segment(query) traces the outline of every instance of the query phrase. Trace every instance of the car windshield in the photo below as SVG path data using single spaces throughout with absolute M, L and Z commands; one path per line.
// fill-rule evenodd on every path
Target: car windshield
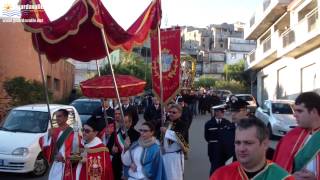
M 12 110 L 5 119 L 4 122 L 1 127 L 2 130 L 17 132 L 38 133 L 42 133 L 46 132 L 48 125 L 48 113 L 46 112 L 35 111 L 19 110 Z
M 238 98 L 243 100 L 246 101 L 253 101 L 253 98 L 250 96 L 237 96 Z
M 97 101 L 76 101 L 71 104 L 72 105 L 76 108 L 76 109 L 80 115 L 91 115 L 95 113 L 100 106 L 101 108 L 101 103 Z
M 272 103 L 272 113 L 277 114 L 293 114 L 293 110 L 291 105 L 286 103 Z

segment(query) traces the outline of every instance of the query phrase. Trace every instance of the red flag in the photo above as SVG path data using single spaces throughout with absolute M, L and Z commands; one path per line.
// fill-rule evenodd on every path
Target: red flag
M 163 97 L 163 101 L 166 105 L 172 97 L 174 97 L 179 90 L 180 86 L 180 28 L 171 28 L 167 29 L 161 30 L 160 39 L 161 37 L 161 55 L 162 63 Z M 152 68 L 152 73 L 153 91 L 156 96 L 160 97 L 160 83 L 159 60 L 159 55 L 158 36 L 157 32 L 153 32 L 151 36 L 151 46 Z

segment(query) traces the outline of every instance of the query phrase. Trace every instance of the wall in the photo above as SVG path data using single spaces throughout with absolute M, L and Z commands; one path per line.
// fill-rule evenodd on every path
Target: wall
M 262 70 L 258 73 L 258 92 L 257 96 L 259 103 L 264 99 L 263 92 L 264 92 L 268 95 L 267 99 L 277 99 L 281 98 L 286 99 L 290 99 L 294 100 L 299 93 L 307 91 L 319 91 L 320 87 L 320 75 L 319 71 L 320 67 L 319 57 L 320 53 L 320 48 L 318 48 L 296 59 L 290 58 L 285 57 L 280 59 L 274 63 L 268 66 Z M 263 77 L 267 77 L 266 82 L 266 86 L 263 87 Z M 286 77 L 280 77 L 284 75 Z M 283 70 L 285 72 L 280 72 Z
M 41 76 L 40 68 L 37 54 L 33 48 L 31 38 L 31 34 L 23 30 L 22 24 L 18 23 L 0 23 L 0 37 L 1 41 L 0 50 L 0 109 L 3 110 L 7 108 L 8 104 L 9 98 L 2 87 L 2 83 L 7 79 L 10 79 L 14 77 L 21 76 L 25 77 L 27 79 L 33 80 L 42 81 Z M 45 73 L 45 78 L 50 79 L 49 85 L 51 90 L 52 90 L 54 99 L 57 100 L 68 96 L 73 87 L 74 77 L 74 66 L 70 63 L 66 61 L 60 61 L 55 64 L 50 64 L 44 56 L 42 56 L 43 60 L 44 67 Z M 4 113 L 0 112 L 0 119 L 3 114 Z

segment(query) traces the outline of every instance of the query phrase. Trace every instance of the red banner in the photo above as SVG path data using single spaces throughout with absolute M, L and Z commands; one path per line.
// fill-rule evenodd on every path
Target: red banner
M 179 90 L 180 86 L 180 28 L 171 28 L 169 29 L 162 29 L 160 34 L 161 44 L 162 73 L 163 93 L 163 101 L 166 105 L 176 94 Z M 155 31 L 151 36 L 151 46 L 152 68 L 152 80 L 153 90 L 154 94 L 158 97 L 161 95 L 160 90 L 160 82 L 159 59 L 159 50 L 158 35 Z

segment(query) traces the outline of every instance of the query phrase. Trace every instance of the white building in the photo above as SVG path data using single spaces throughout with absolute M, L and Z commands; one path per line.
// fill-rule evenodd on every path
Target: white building
M 237 63 L 241 60 L 245 60 L 248 53 L 252 51 L 252 50 L 256 48 L 256 42 L 253 40 L 244 40 L 243 38 L 239 38 L 229 37 L 228 40 L 228 46 L 226 54 L 226 64 L 233 64 Z
M 319 68 L 320 70 L 320 27 L 318 13 L 319 0 L 265 0 L 257 9 L 245 30 L 245 39 L 257 40 L 257 48 L 247 56 L 247 65 L 246 69 L 252 73 L 256 79 L 257 92 L 257 99 L 259 103 L 266 99 L 294 99 L 299 93 L 309 91 L 319 91 L 320 87 Z
M 97 66 L 101 68 L 102 67 L 106 64 L 107 64 L 107 59 L 102 59 L 95 61 L 95 60 L 87 62 L 82 62 L 74 60 L 69 60 L 75 67 L 75 80 L 74 84 L 75 86 L 79 86 L 80 82 L 81 82 L 88 79 L 93 77 L 98 74 L 98 71 Z M 114 50 L 110 55 L 110 56 L 112 63 L 116 63 L 119 62 L 120 55 L 120 51 L 118 50 Z

